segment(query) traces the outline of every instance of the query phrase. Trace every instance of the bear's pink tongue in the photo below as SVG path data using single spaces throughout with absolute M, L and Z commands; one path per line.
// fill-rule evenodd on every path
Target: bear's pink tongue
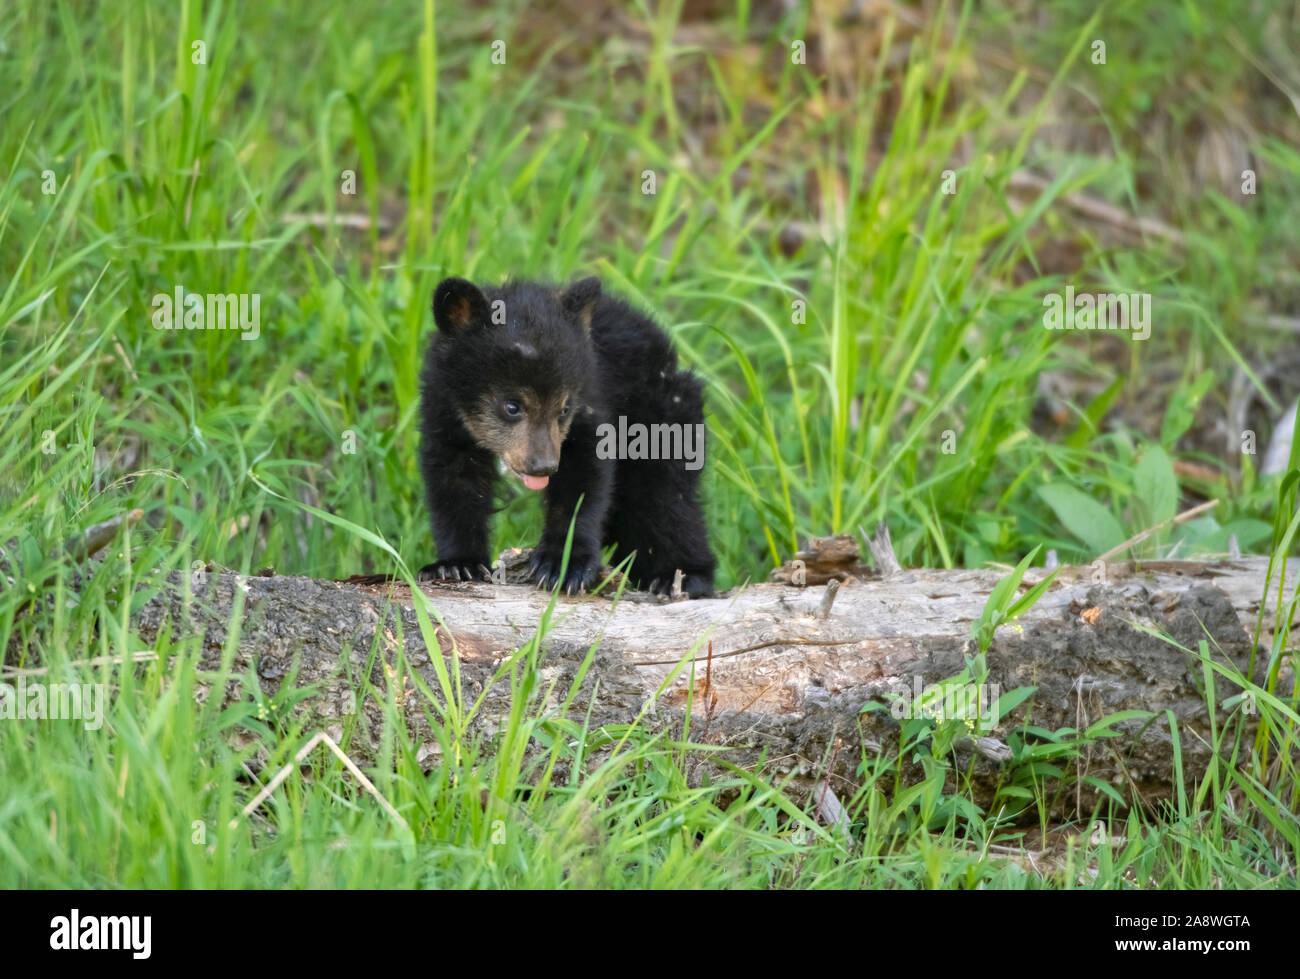
M 544 489 L 548 485 L 549 477 L 543 476 L 532 476 L 524 474 L 522 478 L 524 484 L 527 489 L 536 491 Z

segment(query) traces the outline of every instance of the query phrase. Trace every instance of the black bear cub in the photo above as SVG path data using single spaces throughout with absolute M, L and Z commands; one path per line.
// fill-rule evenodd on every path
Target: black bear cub
M 715 565 L 697 492 L 705 437 L 701 382 L 679 368 L 670 339 L 654 322 L 619 300 L 602 294 L 600 281 L 590 277 L 565 288 L 523 281 L 483 290 L 464 279 L 450 277 L 439 284 L 432 299 L 436 331 L 422 373 L 420 457 L 438 557 L 420 575 L 445 579 L 487 579 L 490 575 L 488 520 L 492 511 L 498 459 L 528 489 L 544 493 L 545 528 L 530 562 L 534 580 L 547 589 L 559 582 L 566 538 L 577 508 L 569 564 L 562 584 L 569 594 L 597 584 L 603 545 L 615 544 L 614 565 L 635 553 L 629 574 L 634 582 L 653 592 L 668 593 L 680 568 L 683 592 L 693 598 L 711 595 Z

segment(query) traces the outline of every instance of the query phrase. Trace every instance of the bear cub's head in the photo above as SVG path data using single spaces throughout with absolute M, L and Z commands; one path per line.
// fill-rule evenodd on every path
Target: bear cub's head
M 438 334 L 433 348 L 439 375 L 467 432 L 480 447 L 498 456 L 529 490 L 542 490 L 560 465 L 561 446 L 576 415 L 591 403 L 597 395 L 595 361 L 590 335 L 592 312 L 602 290 L 598 278 L 586 278 L 564 289 L 533 283 L 510 283 L 486 292 L 462 278 L 445 278 L 434 291 L 433 311 Z

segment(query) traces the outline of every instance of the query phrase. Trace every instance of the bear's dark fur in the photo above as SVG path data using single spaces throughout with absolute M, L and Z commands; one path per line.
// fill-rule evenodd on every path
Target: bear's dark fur
M 524 281 L 482 290 L 464 279 L 447 278 L 436 288 L 432 304 L 437 329 L 422 372 L 421 459 L 438 560 L 422 568 L 421 575 L 460 580 L 489 578 L 488 525 L 499 458 L 530 489 L 545 489 L 545 528 L 531 560 L 537 584 L 550 589 L 559 581 L 565 544 L 575 507 L 581 496 L 564 588 L 571 593 L 597 584 L 602 544 L 615 544 L 615 566 L 635 551 L 631 579 L 653 592 L 669 593 L 677 569 L 683 570 L 682 590 L 692 598 L 711 595 L 715 565 L 698 496 L 699 468 L 703 461 L 702 385 L 692 374 L 679 370 L 670 338 L 655 323 L 623 302 L 603 294 L 598 279 L 588 278 L 566 288 Z M 701 437 L 692 469 L 680 458 L 607 458 L 610 433 L 621 428 L 625 431 L 635 425 L 687 426 Z M 667 449 L 671 428 L 657 428 Z

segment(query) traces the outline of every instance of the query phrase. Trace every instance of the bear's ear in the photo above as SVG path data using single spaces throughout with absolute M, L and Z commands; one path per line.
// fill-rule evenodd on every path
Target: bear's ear
M 601 284 L 598 278 L 590 277 L 572 284 L 560 297 L 561 304 L 567 313 L 578 321 L 585 332 L 590 333 L 592 311 L 601 294 Z
M 474 285 L 463 278 L 446 278 L 436 287 L 432 303 L 435 321 L 438 331 L 452 335 L 461 334 L 489 324 L 489 308 L 485 295 Z

